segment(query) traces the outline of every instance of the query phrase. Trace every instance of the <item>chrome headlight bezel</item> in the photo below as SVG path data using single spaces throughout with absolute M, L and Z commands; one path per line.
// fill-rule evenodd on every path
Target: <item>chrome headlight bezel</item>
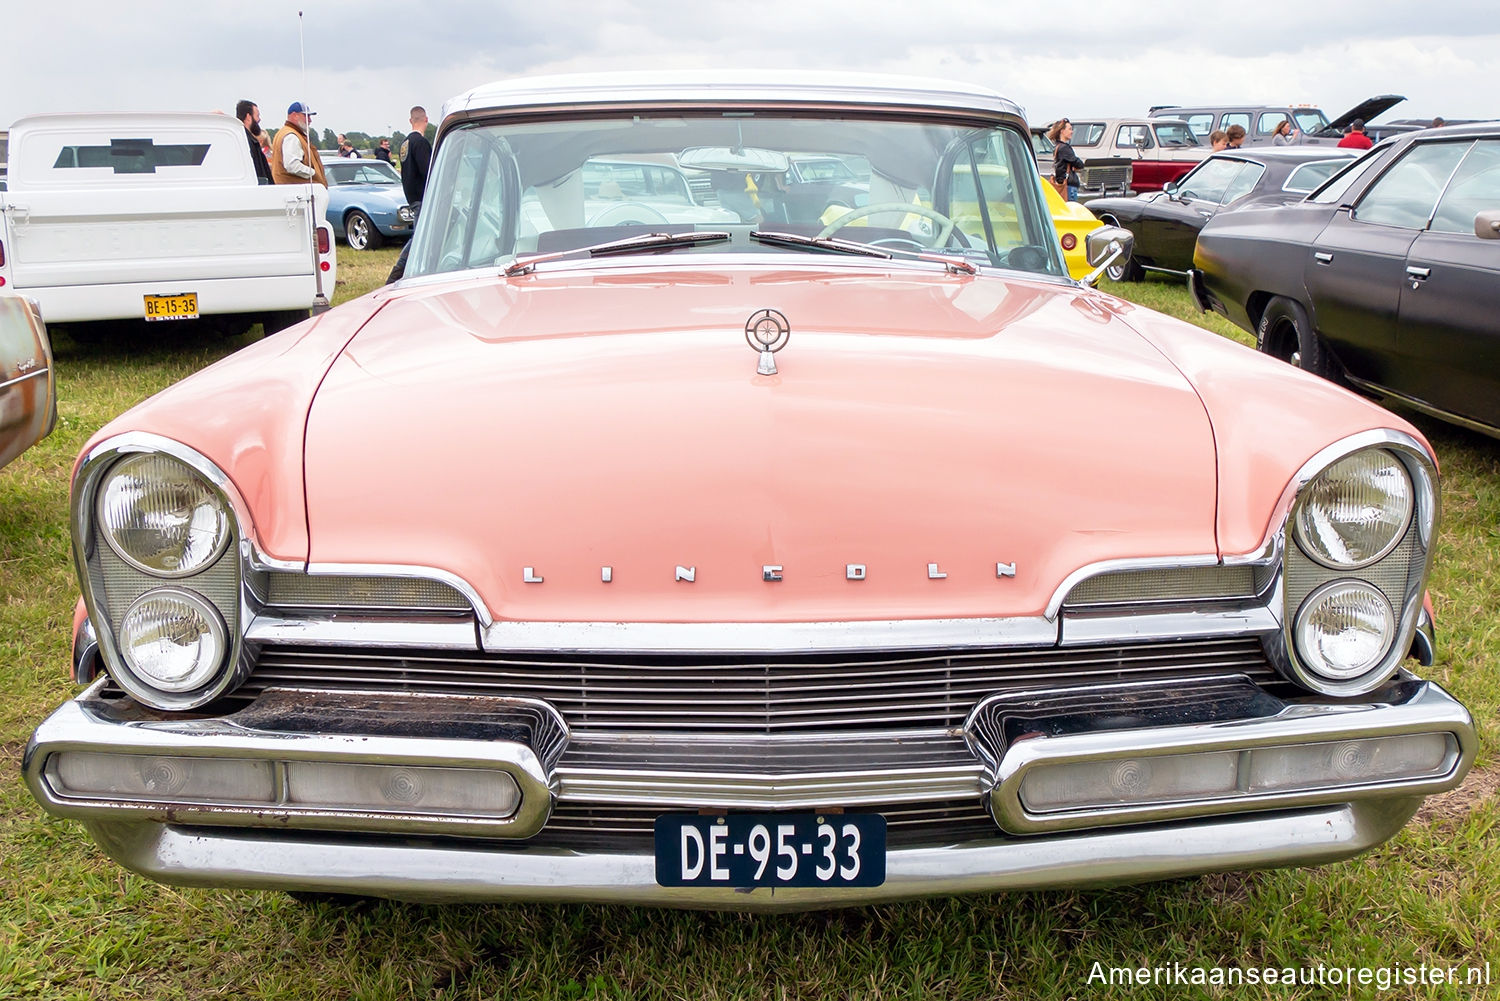
M 177 441 L 146 432 L 127 432 L 99 443 L 83 456 L 73 480 L 71 503 L 71 525 L 74 559 L 89 620 L 93 624 L 105 670 L 119 687 L 141 704 L 162 710 L 181 711 L 201 707 L 238 687 L 250 673 L 242 636 L 247 610 L 243 595 L 251 526 L 247 507 L 226 474 L 203 454 Z M 189 574 L 168 575 L 145 568 L 118 551 L 97 523 L 100 490 L 119 461 L 145 453 L 160 453 L 183 464 L 206 483 L 229 520 L 228 533 L 215 558 L 206 561 Z M 156 687 L 130 667 L 120 648 L 119 631 L 128 608 L 141 595 L 160 588 L 187 591 L 214 609 L 226 624 L 226 652 L 217 670 L 204 684 L 187 691 L 170 691 Z M 116 572 L 113 578 L 104 573 L 104 566 L 113 564 Z M 121 592 L 107 594 L 112 581 Z
M 1393 429 L 1381 429 L 1355 434 L 1322 450 L 1304 465 L 1288 488 L 1289 500 L 1282 509 L 1282 579 L 1279 589 L 1282 625 L 1277 661 L 1291 679 L 1303 687 L 1323 695 L 1345 698 L 1367 694 L 1383 685 L 1395 674 L 1413 642 L 1435 546 L 1440 504 L 1436 463 L 1426 447 L 1412 436 Z M 1402 465 L 1411 485 L 1411 512 L 1403 531 L 1373 559 L 1360 561 L 1354 566 L 1331 565 L 1304 547 L 1294 524 L 1317 478 L 1340 461 L 1370 449 L 1379 449 Z M 1296 632 L 1303 608 L 1330 582 L 1351 578 L 1378 587 L 1397 616 L 1393 641 L 1374 667 L 1354 678 L 1338 678 L 1319 673 L 1299 651 Z M 1312 584 L 1295 594 L 1288 585 L 1289 569 L 1299 557 Z

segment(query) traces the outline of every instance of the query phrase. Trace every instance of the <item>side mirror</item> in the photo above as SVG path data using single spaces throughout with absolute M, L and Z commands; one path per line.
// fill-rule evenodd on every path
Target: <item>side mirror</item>
M 1500 210 L 1489 210 L 1477 214 L 1474 221 L 1474 227 L 1475 235 L 1481 239 L 1500 240 Z
M 1087 285 L 1094 285 L 1105 269 L 1119 261 L 1128 260 L 1133 250 L 1134 234 L 1130 231 L 1121 227 L 1104 226 L 1088 234 L 1085 239 L 1086 247 L 1086 257 L 1093 270 L 1080 281 Z
M 1167 182 L 1163 187 L 1163 192 L 1169 196 L 1176 197 L 1179 190 L 1178 183 L 1174 181 L 1172 182 Z

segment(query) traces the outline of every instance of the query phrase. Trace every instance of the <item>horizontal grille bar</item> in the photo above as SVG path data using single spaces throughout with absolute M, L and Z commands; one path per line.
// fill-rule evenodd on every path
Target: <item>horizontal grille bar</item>
M 581 850 L 598 850 L 622 852 L 652 850 L 655 818 L 669 813 L 697 813 L 697 808 L 605 806 L 593 807 L 559 802 L 545 828 L 527 844 Z M 849 812 L 881 814 L 887 821 L 887 845 L 892 848 L 934 846 L 1003 835 L 977 796 L 971 800 L 918 804 L 879 805 L 859 808 Z
M 1267 684 L 1275 677 L 1256 640 L 1234 638 L 1091 648 L 1008 650 L 954 654 L 922 652 L 754 657 L 700 656 L 522 657 L 454 652 L 267 646 L 238 697 L 251 698 L 267 687 L 342 689 L 494 695 L 541 699 L 555 706 L 574 732 L 747 733 L 845 732 L 900 729 L 949 729 L 961 726 L 971 707 L 988 694 L 1021 688 L 1242 674 Z

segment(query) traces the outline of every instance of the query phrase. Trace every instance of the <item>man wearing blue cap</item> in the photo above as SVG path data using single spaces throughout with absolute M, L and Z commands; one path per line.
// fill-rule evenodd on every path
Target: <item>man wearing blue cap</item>
M 288 107 L 286 123 L 277 133 L 272 142 L 271 165 L 273 178 L 277 184 L 302 184 L 312 181 L 327 188 L 327 180 L 320 158 L 309 137 L 309 120 L 313 113 L 301 102 L 294 102 Z

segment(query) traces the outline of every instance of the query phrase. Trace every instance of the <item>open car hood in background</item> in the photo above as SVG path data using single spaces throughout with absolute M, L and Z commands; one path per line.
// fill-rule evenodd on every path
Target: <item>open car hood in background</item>
M 1328 136 L 1338 136 L 1343 134 L 1355 119 L 1359 119 L 1367 123 L 1386 111 L 1405 100 L 1403 95 L 1381 95 L 1369 98 L 1332 120 L 1326 128 L 1318 134 Z

